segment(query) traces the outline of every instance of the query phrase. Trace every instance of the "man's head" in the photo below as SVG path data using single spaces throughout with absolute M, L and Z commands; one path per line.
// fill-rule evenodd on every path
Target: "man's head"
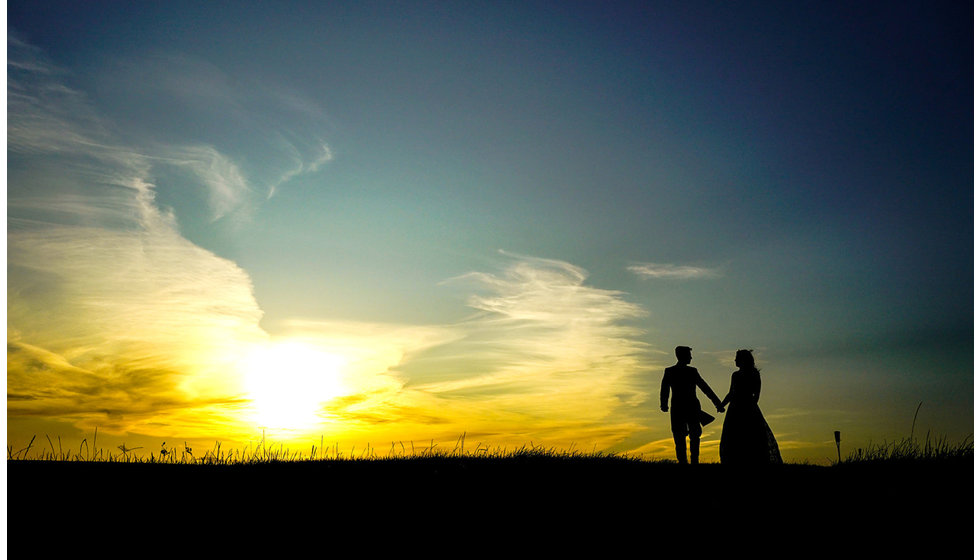
M 678 363 L 685 364 L 685 365 L 690 363 L 692 359 L 692 348 L 685 346 L 679 346 L 675 348 L 675 355 L 678 361 Z

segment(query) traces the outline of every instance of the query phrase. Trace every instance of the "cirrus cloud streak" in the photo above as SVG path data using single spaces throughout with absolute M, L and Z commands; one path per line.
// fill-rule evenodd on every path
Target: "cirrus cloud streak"
M 638 263 L 626 267 L 629 271 L 644 279 L 676 279 L 680 280 L 699 279 L 708 279 L 717 278 L 722 275 L 721 269 L 687 265 L 680 265 L 656 263 Z

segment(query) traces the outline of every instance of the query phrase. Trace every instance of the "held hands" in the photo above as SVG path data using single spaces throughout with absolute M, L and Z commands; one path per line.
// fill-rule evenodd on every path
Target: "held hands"
M 724 413 L 725 411 L 725 407 L 720 405 L 716 407 L 716 408 L 719 413 Z

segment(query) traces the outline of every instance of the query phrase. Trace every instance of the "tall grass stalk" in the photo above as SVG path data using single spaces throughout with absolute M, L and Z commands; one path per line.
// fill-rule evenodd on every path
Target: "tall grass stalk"
M 926 462 L 972 460 L 974 451 L 973 446 L 972 435 L 959 442 L 950 442 L 944 437 L 933 439 L 928 431 L 923 443 L 910 436 L 902 440 L 891 442 L 886 441 L 879 444 L 871 443 L 864 449 L 860 448 L 850 454 L 842 463 L 846 464 L 888 462 Z

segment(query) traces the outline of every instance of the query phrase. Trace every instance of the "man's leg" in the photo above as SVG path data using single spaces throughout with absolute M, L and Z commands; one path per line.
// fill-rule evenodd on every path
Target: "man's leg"
M 702 432 L 699 420 L 695 417 L 689 426 L 691 454 L 691 464 L 699 464 L 699 452 L 700 436 Z
M 674 438 L 677 458 L 680 464 L 687 464 L 686 447 L 686 436 L 682 434 L 674 434 Z
M 671 424 L 671 431 L 674 439 L 677 459 L 680 464 L 687 464 L 686 447 L 686 439 L 689 429 L 688 423 L 685 415 L 677 412 L 676 408 L 672 408 L 670 416 Z

